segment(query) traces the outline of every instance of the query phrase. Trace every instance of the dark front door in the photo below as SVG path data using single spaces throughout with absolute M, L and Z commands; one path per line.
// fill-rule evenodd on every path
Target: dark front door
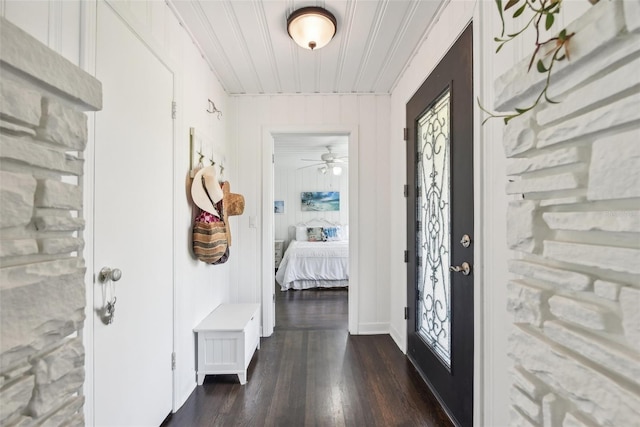
M 470 24 L 450 50 L 407 104 L 408 145 L 407 149 L 408 193 L 408 333 L 408 357 L 420 372 L 456 424 L 470 426 L 473 420 L 473 364 L 474 352 L 473 321 L 474 313 L 473 300 L 474 284 L 473 261 L 473 95 L 472 72 L 472 28 Z

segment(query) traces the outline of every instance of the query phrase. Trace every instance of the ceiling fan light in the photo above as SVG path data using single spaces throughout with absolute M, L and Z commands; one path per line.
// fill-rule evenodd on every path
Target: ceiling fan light
M 337 25 L 334 15 L 325 9 L 318 7 L 304 7 L 293 12 L 287 20 L 287 31 L 291 38 L 301 47 L 312 50 L 321 48 L 329 43 L 336 33 Z
M 334 175 L 338 176 L 342 174 L 342 168 L 339 166 L 333 166 L 332 170 L 333 174 Z
M 327 167 L 325 166 L 323 166 L 318 168 L 318 172 L 322 174 L 326 174 L 327 172 Z

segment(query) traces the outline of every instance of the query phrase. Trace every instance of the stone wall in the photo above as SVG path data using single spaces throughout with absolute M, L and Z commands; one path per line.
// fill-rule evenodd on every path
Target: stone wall
M 85 270 L 83 257 L 82 179 L 83 167 L 82 153 L 87 142 L 87 116 L 82 112 L 101 108 L 101 86 L 98 81 L 4 19 L 0 19 L 0 407 L 0 426 L 38 426 L 83 425 L 84 349 L 80 333 L 85 315 Z
M 571 61 L 555 70 L 550 94 L 562 102 L 558 104 L 547 104 L 507 124 L 504 133 L 505 152 L 509 159 L 507 193 L 513 197 L 508 208 L 508 245 L 514 252 L 509 264 L 513 278 L 508 284 L 508 307 L 515 320 L 509 343 L 509 354 L 514 362 L 511 391 L 511 426 L 629 426 L 639 424 L 640 414 L 640 0 L 601 1 L 568 27 L 577 34 L 571 41 Z M 525 76 L 528 58 L 497 80 L 498 108 L 505 111 L 531 102 L 533 90 L 541 87 L 542 75 L 534 71 Z

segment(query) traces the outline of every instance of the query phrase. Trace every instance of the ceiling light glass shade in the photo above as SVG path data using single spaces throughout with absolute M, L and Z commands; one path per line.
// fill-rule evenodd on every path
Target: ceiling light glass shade
M 287 31 L 291 38 L 301 47 L 312 50 L 321 48 L 328 44 L 335 35 L 337 26 L 335 16 L 328 11 L 319 7 L 306 7 L 297 10 L 291 14 L 287 20 Z
M 337 175 L 341 175 L 342 171 L 342 168 L 339 166 L 334 166 L 332 169 L 333 174 L 337 176 Z
M 318 172 L 322 174 L 326 174 L 327 172 L 327 167 L 325 166 L 323 166 L 318 168 Z

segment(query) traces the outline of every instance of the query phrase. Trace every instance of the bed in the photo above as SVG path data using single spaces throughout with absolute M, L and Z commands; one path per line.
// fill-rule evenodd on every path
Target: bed
M 347 287 L 349 280 L 349 246 L 344 227 L 333 225 L 316 226 L 298 225 L 296 229 L 296 239 L 290 242 L 284 254 L 275 277 L 283 292 L 291 289 L 299 290 L 315 288 Z M 302 228 L 307 238 L 304 240 Z

